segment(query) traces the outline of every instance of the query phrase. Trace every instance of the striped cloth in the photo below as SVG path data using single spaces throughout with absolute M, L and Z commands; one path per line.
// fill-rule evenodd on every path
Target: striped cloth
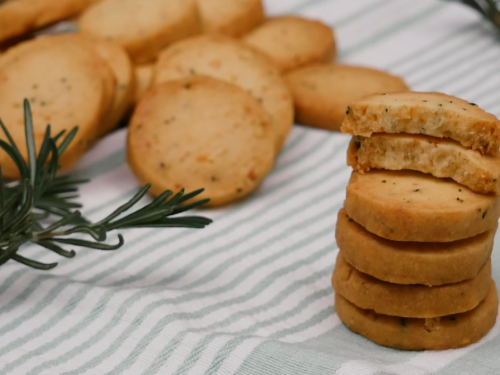
M 75 260 L 60 260 L 60 266 L 51 272 L 39 272 L 11 262 L 2 267 L 0 275 L 0 373 L 37 375 L 116 374 L 353 374 L 357 375 L 500 374 L 500 323 L 479 343 L 463 349 L 439 352 L 404 352 L 378 346 L 351 332 L 342 325 L 335 311 L 330 280 L 337 252 L 334 233 L 337 212 L 342 205 L 350 171 L 345 165 L 346 135 L 296 126 L 272 173 L 255 195 L 236 206 L 203 212 L 214 219 L 214 224 L 203 230 L 133 230 L 125 232 L 126 246 L 115 252 L 80 250 Z M 458 4 L 432 0 L 268 0 L 267 5 L 269 14 L 295 13 L 320 19 L 335 26 L 340 48 L 340 61 L 377 67 L 402 75 L 415 91 L 437 90 L 462 97 L 500 116 L 500 42 L 474 12 Z M 139 186 L 125 163 L 125 131 L 120 131 L 103 140 L 80 162 L 77 174 L 93 178 L 92 182 L 82 188 L 85 213 L 94 220 L 100 218 L 133 194 Z M 44 261 L 54 261 L 52 255 L 38 249 L 25 249 L 26 253 Z M 500 250 L 493 257 L 493 276 L 500 281 Z

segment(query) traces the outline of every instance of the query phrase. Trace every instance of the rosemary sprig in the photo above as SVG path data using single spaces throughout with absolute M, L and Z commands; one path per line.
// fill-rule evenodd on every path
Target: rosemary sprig
M 64 131 L 52 137 L 50 124 L 47 128 L 38 155 L 36 151 L 30 105 L 28 101 L 24 100 L 25 131 L 28 156 L 28 163 L 24 159 L 5 125 L 0 121 L 0 127 L 8 141 L 0 140 L 0 147 L 7 153 L 17 166 L 20 176 L 20 181 L 8 183 L 4 178 L 0 166 L 0 265 L 12 260 L 37 269 L 48 270 L 56 267 L 57 263 L 46 264 L 20 255 L 19 251 L 24 244 L 33 243 L 64 257 L 71 258 L 75 256 L 74 250 L 64 249 L 65 245 L 104 250 L 116 250 L 124 244 L 123 236 L 119 233 L 117 244 L 106 244 L 109 232 L 122 229 L 151 227 L 158 228 L 176 227 L 191 228 L 202 228 L 211 223 L 211 219 L 195 216 L 176 217 L 177 215 L 208 203 L 208 199 L 201 200 L 186 204 L 201 193 L 202 189 L 185 195 L 183 190 L 174 195 L 172 191 L 165 192 L 140 209 L 130 212 L 148 192 L 150 188 L 149 184 L 140 189 L 134 197 L 97 223 L 92 223 L 84 218 L 78 209 L 82 206 L 73 200 L 78 197 L 78 185 L 87 181 L 74 179 L 69 176 L 57 176 L 60 158 L 76 135 L 77 127 L 64 136 Z M 90 239 L 74 238 L 75 234 L 90 237 Z
M 463 3 L 474 9 L 480 13 L 484 17 L 496 28 L 499 33 L 500 31 L 500 12 L 498 8 L 499 1 L 495 0 L 459 0 Z

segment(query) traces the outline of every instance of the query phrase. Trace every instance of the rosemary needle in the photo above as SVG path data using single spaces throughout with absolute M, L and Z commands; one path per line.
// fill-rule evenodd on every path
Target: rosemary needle
M 73 200 L 78 197 L 78 186 L 87 180 L 74 179 L 69 176 L 58 176 L 59 159 L 77 134 L 77 127 L 65 135 L 64 131 L 52 137 L 50 125 L 48 125 L 37 157 L 30 106 L 28 101 L 24 100 L 25 133 L 28 158 L 26 163 L 6 126 L 0 121 L 0 127 L 7 141 L 0 139 L 0 146 L 10 157 L 16 165 L 20 174 L 20 180 L 14 183 L 8 183 L 4 180 L 0 165 L 0 265 L 12 260 L 37 269 L 48 270 L 56 267 L 57 263 L 45 264 L 18 254 L 23 245 L 32 243 L 64 257 L 71 258 L 76 255 L 75 251 L 64 249 L 66 245 L 102 250 L 116 250 L 124 244 L 123 236 L 118 233 L 118 242 L 114 244 L 106 243 L 110 231 L 132 228 L 167 228 L 172 227 L 195 228 L 203 228 L 211 223 L 210 219 L 196 216 L 180 217 L 176 215 L 209 203 L 207 199 L 192 202 L 204 189 L 185 194 L 183 190 L 175 194 L 171 191 L 165 192 L 140 209 L 132 210 L 150 190 L 149 184 L 140 189 L 131 200 L 123 204 L 99 222 L 93 224 L 84 218 L 79 210 L 82 206 Z M 81 239 L 82 234 L 90 239 Z M 81 235 L 75 238 L 74 234 Z

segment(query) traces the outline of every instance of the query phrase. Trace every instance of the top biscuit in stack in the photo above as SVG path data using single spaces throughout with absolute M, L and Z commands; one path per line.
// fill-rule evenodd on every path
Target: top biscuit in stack
M 500 121 L 493 115 L 485 112 L 476 105 L 455 97 L 439 93 L 411 92 L 370 95 L 351 104 L 346 111 L 346 116 L 341 128 L 342 131 L 350 134 L 368 137 L 375 133 L 402 133 L 419 134 L 442 138 L 449 138 L 458 142 L 465 147 L 471 148 L 485 154 L 492 154 L 499 150 L 500 142 Z
M 355 135 L 348 150 L 348 164 L 356 170 L 363 172 L 373 169 L 401 170 L 406 169 L 427 173 L 439 178 L 450 178 L 475 192 L 485 194 L 500 194 L 500 121 L 474 104 L 452 96 L 438 93 L 406 92 L 369 95 L 348 105 L 341 131 Z

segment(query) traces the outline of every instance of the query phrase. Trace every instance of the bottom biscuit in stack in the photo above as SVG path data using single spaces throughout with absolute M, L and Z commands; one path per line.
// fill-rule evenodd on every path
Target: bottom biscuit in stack
M 498 299 L 495 283 L 491 280 L 491 285 L 486 297 L 476 308 L 467 312 L 435 318 L 407 318 L 378 314 L 373 311 L 359 308 L 337 293 L 335 297 L 336 310 L 341 320 L 353 331 L 381 345 L 407 350 L 442 350 L 463 347 L 479 341 L 494 325 L 498 311 Z
M 431 287 L 420 285 L 402 285 L 385 282 L 358 271 L 348 263 L 340 251 L 332 280 L 332 284 L 336 292 L 335 301 L 336 310 L 341 320 L 352 330 L 381 345 L 408 350 L 436 350 L 458 348 L 479 341 L 495 324 L 498 307 L 498 298 L 495 284 L 491 278 L 491 263 L 489 259 L 474 278 L 457 283 Z

